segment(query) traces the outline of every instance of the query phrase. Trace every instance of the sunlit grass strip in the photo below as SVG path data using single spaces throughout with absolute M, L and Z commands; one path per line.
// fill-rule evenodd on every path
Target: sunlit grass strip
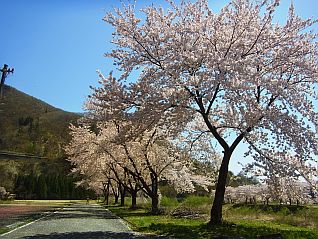
M 5 233 L 9 231 L 11 229 L 0 227 L 0 235 Z
M 263 235 L 277 234 L 281 234 L 284 239 L 318 239 L 318 231 L 274 222 L 255 221 L 245 220 L 237 220 L 228 222 L 223 225 L 210 228 L 206 227 L 206 222 L 201 219 L 179 219 L 164 215 L 155 216 L 148 214 L 146 210 L 140 209 L 134 211 L 121 207 L 109 207 L 109 209 L 131 224 L 132 228 L 140 232 L 155 233 L 170 236 L 177 238 L 192 239 L 194 238 L 199 239 L 211 238 L 217 235 L 242 236 L 248 239 L 255 239 Z

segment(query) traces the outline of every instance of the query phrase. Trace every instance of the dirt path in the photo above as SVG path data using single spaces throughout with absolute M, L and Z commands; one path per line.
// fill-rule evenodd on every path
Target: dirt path
M 0 239 L 53 239 L 80 239 L 84 238 L 95 239 L 107 239 L 111 238 L 118 239 L 133 239 L 164 238 L 157 236 L 149 236 L 139 235 L 130 230 L 123 222 L 123 221 L 110 212 L 99 205 L 95 204 L 86 205 L 84 204 L 74 204 L 56 212 L 48 216 L 27 224 L 8 233 L 0 235 Z

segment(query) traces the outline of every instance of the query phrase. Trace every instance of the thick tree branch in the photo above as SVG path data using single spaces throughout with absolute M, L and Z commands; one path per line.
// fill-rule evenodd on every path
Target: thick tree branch
M 209 102 L 209 103 L 206 114 L 209 115 L 210 113 L 210 111 L 215 100 L 219 92 L 220 84 L 221 83 L 218 83 L 215 90 L 212 98 Z

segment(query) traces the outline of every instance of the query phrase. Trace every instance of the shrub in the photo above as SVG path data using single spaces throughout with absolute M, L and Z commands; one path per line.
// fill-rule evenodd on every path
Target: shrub
M 0 187 L 0 200 L 5 199 L 7 195 L 6 189 L 4 187 Z

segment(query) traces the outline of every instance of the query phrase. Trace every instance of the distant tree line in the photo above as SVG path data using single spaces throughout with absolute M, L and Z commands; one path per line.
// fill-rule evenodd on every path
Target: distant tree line
M 74 178 L 70 176 L 67 176 L 59 174 L 54 174 L 50 175 L 42 175 L 38 176 L 30 175 L 18 175 L 15 185 L 15 189 L 16 199 L 83 199 L 87 197 L 95 198 L 94 192 L 87 190 L 82 187 L 76 187 L 74 183 Z

